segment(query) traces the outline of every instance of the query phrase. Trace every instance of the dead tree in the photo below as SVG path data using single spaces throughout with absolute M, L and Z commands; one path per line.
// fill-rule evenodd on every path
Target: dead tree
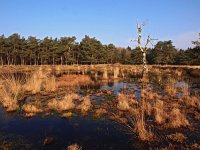
M 138 46 L 142 53 L 143 57 L 143 70 L 147 70 L 147 65 L 146 56 L 147 48 L 148 44 L 151 44 L 153 47 L 152 40 L 158 40 L 156 39 L 151 39 L 150 35 L 148 35 L 145 46 L 146 47 L 142 47 L 142 30 L 143 26 L 145 26 L 144 22 L 143 24 L 139 24 L 137 21 L 137 27 L 138 35 L 137 40 Z

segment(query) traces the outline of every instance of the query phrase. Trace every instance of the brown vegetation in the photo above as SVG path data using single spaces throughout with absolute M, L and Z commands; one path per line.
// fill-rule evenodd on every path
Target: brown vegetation
M 33 94 L 39 93 L 42 90 L 49 92 L 51 92 L 56 91 L 57 87 L 56 78 L 53 76 L 52 76 L 46 72 L 42 71 L 42 69 L 38 69 L 40 70 L 35 71 L 29 75 L 31 76 L 29 77 L 27 77 L 27 81 L 25 85 L 24 86 L 25 90 L 31 92 Z
M 62 99 L 60 100 L 53 99 L 49 101 L 47 105 L 49 109 L 55 110 L 59 112 L 72 109 L 75 108 L 74 100 L 78 99 L 80 97 L 76 94 L 73 93 L 71 94 L 64 95 L 66 96 Z
M 120 111 L 121 110 L 125 111 L 130 109 L 129 102 L 130 98 L 129 100 L 130 96 L 129 98 L 128 95 L 122 94 L 119 93 L 117 97 L 118 105 L 117 103 L 117 107 Z
M 69 145 L 67 148 L 67 150 L 82 150 L 82 147 L 77 144 L 71 144 L 73 145 Z
M 137 117 L 136 115 L 136 120 L 134 128 L 136 133 L 137 133 L 140 140 L 145 141 L 149 141 L 153 140 L 153 133 L 149 130 L 146 129 L 146 126 L 143 114 L 139 113 Z
M 0 96 L 0 102 L 2 103 L 3 107 L 5 107 L 7 111 L 14 111 L 18 109 L 19 108 L 18 103 L 18 101 L 22 99 L 24 91 L 23 88 L 23 80 L 19 78 L 17 78 L 12 74 L 8 74 L 4 76 L 1 76 Z
M 173 78 L 169 78 L 167 81 L 166 85 L 165 85 L 164 89 L 166 93 L 167 94 L 171 96 L 176 96 L 177 90 L 177 88 L 175 86 L 176 80 Z
M 61 77 L 56 78 L 51 71 L 45 73 L 44 68 L 35 71 L 26 77 L 26 80 L 20 80 L 13 76 L 2 77 L 0 81 L 0 101 L 7 111 L 13 111 L 19 108 L 19 101 L 23 99 L 24 92 L 28 91 L 26 94 L 32 93 L 34 98 L 42 97 L 41 103 L 39 104 L 34 100 L 30 102 L 26 102 L 22 107 L 26 117 L 31 117 L 40 112 L 49 113 L 55 113 L 52 110 L 60 113 L 60 116 L 67 118 L 73 116 L 74 112 L 78 110 L 85 115 L 87 111 L 93 113 L 95 117 L 105 116 L 128 127 L 130 132 L 136 134 L 141 141 L 149 141 L 161 138 L 155 132 L 172 131 L 177 131 L 178 128 L 189 130 L 191 128 L 182 128 L 194 125 L 189 122 L 191 113 L 193 118 L 200 120 L 200 104 L 199 95 L 197 95 L 190 93 L 190 88 L 189 84 L 181 84 L 177 87 L 177 80 L 168 74 L 166 80 L 166 75 L 162 77 L 163 69 L 154 69 L 159 74 L 156 78 L 156 84 L 162 85 L 158 90 L 156 86 L 151 88 L 148 84 L 148 80 L 144 80 L 147 86 L 141 86 L 141 82 L 138 83 L 141 87 L 141 96 L 138 101 L 134 96 L 135 90 L 130 90 L 126 87 L 121 90 L 123 94 L 119 93 L 116 97 L 113 90 L 97 90 L 92 89 L 81 91 L 79 96 L 75 90 L 78 87 L 88 85 L 93 83 L 90 77 L 86 75 L 61 75 L 59 68 L 57 68 Z M 181 133 L 172 133 L 172 134 L 165 136 L 167 140 L 181 143 L 187 138 Z M 101 98 L 101 106 L 90 99 L 91 94 Z M 183 75 L 181 70 L 174 73 L 179 76 Z M 171 73 L 172 71 L 170 69 L 163 71 L 166 72 Z M 113 97 L 107 101 L 106 96 Z M 66 87 L 70 88 L 69 91 L 64 88 Z M 151 130 L 152 128 L 156 128 L 156 130 Z M 85 96 L 81 96 L 82 93 Z
M 36 114 L 42 112 L 42 109 L 41 109 L 37 107 L 33 104 L 24 104 L 22 108 L 22 110 L 26 113 L 25 116 L 28 117 L 32 117 Z
M 92 106 L 91 101 L 89 97 L 90 96 L 85 96 L 87 97 L 83 97 L 82 100 L 81 104 L 78 106 L 77 105 L 77 109 L 80 109 L 82 113 L 87 112 L 91 107 Z
M 53 76 L 46 78 L 44 81 L 44 87 L 45 91 L 49 92 L 53 92 L 57 90 L 57 85 L 55 76 Z
M 98 117 L 99 117 L 107 113 L 107 110 L 104 108 L 100 108 L 95 111 L 95 116 Z
M 165 119 L 166 115 L 164 111 L 163 101 L 159 100 L 156 100 L 154 108 L 155 117 L 155 121 L 157 124 L 161 124 L 165 122 Z
M 66 87 L 64 86 L 69 87 L 75 87 L 88 85 L 93 83 L 93 82 L 89 76 L 87 75 L 64 75 L 60 77 L 59 76 L 57 83 L 58 81 L 58 87 Z
M 181 111 L 180 113 L 180 109 L 176 108 L 173 108 L 171 112 L 170 111 L 169 116 L 168 120 L 169 118 L 169 124 L 168 122 L 167 127 L 172 128 L 176 128 L 189 126 L 189 122 L 186 117 Z
M 167 134 L 167 138 L 175 142 L 182 142 L 187 138 L 184 134 L 180 133 L 177 133 L 168 135 Z

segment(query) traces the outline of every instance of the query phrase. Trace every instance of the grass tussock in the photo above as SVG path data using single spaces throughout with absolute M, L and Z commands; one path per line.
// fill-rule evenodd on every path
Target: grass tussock
M 67 150 L 82 150 L 82 147 L 77 144 L 71 144 L 73 145 L 69 145 L 67 148 Z
M 165 122 L 166 116 L 165 117 L 166 114 L 164 112 L 164 108 L 163 101 L 159 100 L 156 100 L 154 108 L 155 121 L 157 124 L 161 124 Z
M 58 87 L 74 87 L 85 86 L 93 83 L 93 82 L 89 76 L 87 75 L 64 75 L 58 78 Z
M 42 112 L 42 109 L 41 109 L 37 107 L 33 104 L 24 104 L 22 107 L 23 111 L 27 113 L 34 113 L 34 114 Z
M 47 105 L 49 109 L 58 111 L 59 112 L 66 111 L 64 110 L 69 110 L 75 108 L 74 100 L 79 99 L 79 96 L 77 94 L 73 93 L 71 94 L 67 94 L 63 99 L 59 100 L 54 99 L 50 101 L 49 101 Z
M 69 118 L 73 116 L 73 113 L 71 112 L 66 112 L 62 114 L 62 117 L 65 118 Z
M 167 82 L 164 88 L 165 93 L 170 96 L 176 96 L 177 92 L 177 88 L 175 86 L 176 80 L 173 78 L 169 78 L 167 81 Z
M 167 125 L 168 128 L 176 128 L 185 127 L 189 126 L 189 122 L 186 117 L 180 110 L 181 109 L 175 108 L 173 108 L 171 112 L 170 112 L 168 117 L 169 121 L 169 123 Z
M 195 96 L 191 96 L 191 97 L 186 98 L 188 99 L 184 99 L 184 102 L 187 106 L 196 108 L 196 109 L 200 110 L 200 99 L 199 98 Z
M 9 74 L 0 77 L 1 82 L 0 91 L 0 102 L 2 103 L 3 107 L 5 107 L 7 111 L 14 111 L 18 109 L 19 108 L 18 103 L 18 101 L 22 99 L 24 91 L 23 86 L 23 80 L 19 78 L 17 78 L 12 74 L 7 73 Z
M 118 94 L 117 99 L 118 102 L 117 107 L 119 110 L 125 111 L 130 109 L 129 102 L 129 97 L 127 95 L 123 94 Z
M 181 70 L 176 69 L 175 72 L 176 75 L 178 76 L 182 76 L 183 75 L 183 71 Z
M 41 71 L 43 70 L 41 69 L 40 69 L 36 71 L 31 74 L 30 73 L 30 77 L 27 77 L 27 81 L 25 85 L 24 86 L 25 90 L 32 93 L 33 94 L 39 93 L 42 89 L 43 90 L 47 92 L 52 92 L 57 90 L 57 85 L 55 76 L 50 76 L 48 72 Z
M 179 142 L 182 143 L 183 141 L 187 139 L 187 138 L 184 134 L 180 133 L 177 133 L 173 134 L 167 135 L 167 137 L 170 141 L 171 140 L 175 142 Z
M 27 81 L 25 85 L 24 86 L 25 90 L 32 93 L 33 94 L 35 94 L 41 91 L 42 87 L 43 79 L 47 78 L 47 74 L 41 71 L 43 70 L 40 69 L 30 74 L 30 77 L 27 77 Z
M 50 77 L 46 79 L 45 78 L 44 84 L 44 88 L 46 92 L 53 92 L 57 90 L 57 85 L 55 76 L 52 76 Z
M 104 108 L 100 108 L 95 111 L 95 116 L 98 117 L 99 117 L 107 113 L 107 110 Z
M 152 105 L 150 102 L 146 101 L 144 108 L 145 106 L 145 115 L 146 113 L 149 117 L 151 115 L 153 110 Z
M 149 130 L 146 129 L 144 118 L 143 114 L 138 114 L 138 117 L 137 115 L 134 129 L 136 133 L 137 133 L 140 140 L 145 141 L 151 141 L 153 138 L 153 133 Z
M 90 96 L 85 96 L 87 97 L 83 97 L 81 104 L 77 106 L 77 109 L 80 109 L 82 113 L 83 111 L 83 113 L 89 111 L 91 107 L 92 106 L 91 101 L 89 97 Z
M 72 109 L 75 107 L 75 104 L 74 104 L 72 99 L 65 99 L 65 98 L 62 100 L 58 100 L 54 99 L 49 102 L 48 103 L 48 108 L 53 110 L 60 111 L 58 112 Z

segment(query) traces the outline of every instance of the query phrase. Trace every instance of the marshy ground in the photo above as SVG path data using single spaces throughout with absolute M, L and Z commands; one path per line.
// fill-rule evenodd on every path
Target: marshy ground
M 178 149 L 200 149 L 200 67 L 179 66 L 149 66 L 149 72 L 144 74 L 142 71 L 142 66 L 136 66 L 115 64 L 117 65 L 51 66 L 1 66 L 0 77 L 0 149 L 69 149 L 73 150 L 80 149 Z

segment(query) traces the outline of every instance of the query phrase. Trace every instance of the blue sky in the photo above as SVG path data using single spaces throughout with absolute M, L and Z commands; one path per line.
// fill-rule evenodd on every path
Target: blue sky
M 137 37 L 136 22 L 137 18 L 141 22 L 145 21 L 146 25 L 143 30 L 144 39 L 149 33 L 153 38 L 157 38 L 160 40 L 172 40 L 177 48 L 186 48 L 191 46 L 191 40 L 197 40 L 200 29 L 200 0 L 0 0 L 0 34 L 8 36 L 14 33 L 18 33 L 23 36 L 27 37 L 30 35 L 40 38 L 44 38 L 46 36 L 56 37 L 69 36 L 76 36 L 79 42 L 86 34 L 99 40 L 104 44 L 112 43 L 118 46 L 124 47 L 129 46 L 134 47 L 137 43 L 131 43 L 129 39 L 133 39 Z

